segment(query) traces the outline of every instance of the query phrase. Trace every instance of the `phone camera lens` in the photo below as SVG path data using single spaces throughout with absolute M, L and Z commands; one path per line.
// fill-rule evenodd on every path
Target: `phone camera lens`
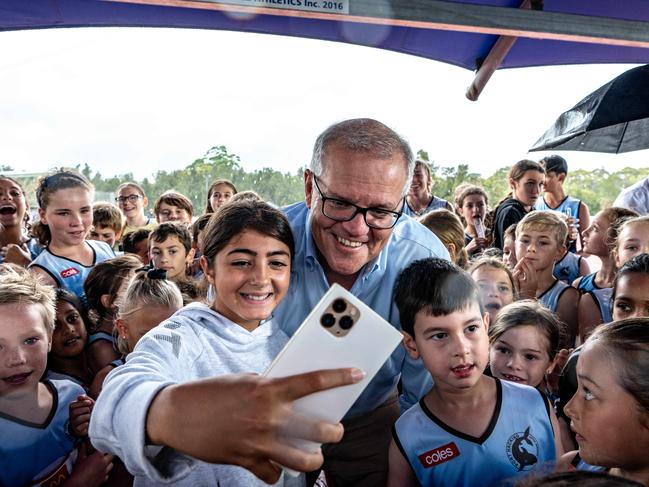
M 350 329 L 353 325 L 354 324 L 354 320 L 349 315 L 345 315 L 340 319 L 339 324 L 342 329 L 346 330 Z
M 337 299 L 333 302 L 332 306 L 333 310 L 337 313 L 341 313 L 345 310 L 347 306 L 344 300 L 342 299 Z
M 326 328 L 328 328 L 332 327 L 335 323 L 336 322 L 335 318 L 332 314 L 328 313 L 327 313 L 322 316 L 320 321 L 322 326 Z

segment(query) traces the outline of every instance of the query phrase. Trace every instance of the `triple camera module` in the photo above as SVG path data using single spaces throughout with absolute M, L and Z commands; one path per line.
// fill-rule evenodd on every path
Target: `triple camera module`
M 321 325 L 333 335 L 337 337 L 345 336 L 353 327 L 359 316 L 359 312 L 357 308 L 343 298 L 336 298 L 327 308 L 320 319 Z

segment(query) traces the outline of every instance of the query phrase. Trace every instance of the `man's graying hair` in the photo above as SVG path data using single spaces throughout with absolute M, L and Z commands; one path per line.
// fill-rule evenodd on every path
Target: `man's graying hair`
M 346 149 L 359 152 L 364 152 L 381 159 L 387 159 L 397 154 L 402 155 L 406 164 L 407 176 L 406 182 L 402 192 L 402 196 L 406 195 L 409 189 L 415 166 L 415 159 L 409 144 L 400 136 L 390 128 L 378 121 L 371 119 L 361 118 L 339 122 L 328 127 L 317 139 L 314 146 L 310 169 L 317 177 L 321 176 L 324 171 L 323 160 L 328 147 L 334 143 L 342 145 Z

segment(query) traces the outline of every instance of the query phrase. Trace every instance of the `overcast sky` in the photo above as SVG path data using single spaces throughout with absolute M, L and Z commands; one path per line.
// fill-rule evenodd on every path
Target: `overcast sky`
M 561 113 L 576 104 L 582 97 L 632 66 L 580 66 L 497 71 L 476 103 L 468 101 L 463 95 L 474 73 L 434 61 L 376 49 L 328 42 L 243 33 L 170 29 L 56 29 L 0 33 L 0 162 L 24 172 L 43 171 L 57 165 L 88 164 L 105 175 L 133 172 L 138 179 L 158 171 L 183 168 L 215 145 L 224 145 L 239 157 L 247 171 L 264 167 L 293 172 L 308 161 L 314 139 L 330 123 L 352 117 L 374 117 L 390 125 L 409 140 L 414 150 L 425 149 L 438 165 L 468 164 L 471 170 L 487 175 L 526 156 L 527 150 Z M 619 155 L 564 152 L 571 168 L 646 166 L 647 151 Z M 529 155 L 538 160 L 542 153 Z

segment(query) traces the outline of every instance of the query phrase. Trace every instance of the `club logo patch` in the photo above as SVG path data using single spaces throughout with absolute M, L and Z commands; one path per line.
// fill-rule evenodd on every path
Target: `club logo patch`
M 75 268 L 72 267 L 64 270 L 60 272 L 60 276 L 63 278 L 67 278 L 72 277 L 80 273 L 80 271 Z
M 424 468 L 430 468 L 442 463 L 446 462 L 460 455 L 459 450 L 454 442 L 452 442 L 447 444 L 430 450 L 418 456 L 421 463 Z
M 506 452 L 509 459 L 512 464 L 519 472 L 531 470 L 538 460 L 539 446 L 537 439 L 530 433 L 530 426 L 523 432 L 514 433 L 508 440 L 506 444 Z

